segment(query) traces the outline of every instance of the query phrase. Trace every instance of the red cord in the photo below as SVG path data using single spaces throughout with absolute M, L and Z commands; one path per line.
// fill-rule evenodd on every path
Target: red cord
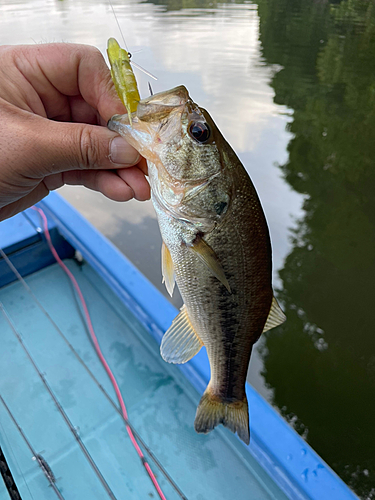
M 162 500 L 167 500 L 161 489 L 153 472 L 136 440 L 132 431 L 127 422 L 128 420 L 128 416 L 125 404 L 116 380 L 104 356 L 101 351 L 96 335 L 93 328 L 91 320 L 85 300 L 77 282 L 74 276 L 60 258 L 52 243 L 48 227 L 47 219 L 42 209 L 33 205 L 31 208 L 37 211 L 40 215 L 42 219 L 44 232 L 48 245 L 54 257 L 62 269 L 63 269 L 70 279 L 78 295 L 82 305 L 88 329 L 98 355 L 114 387 L 121 409 L 124 418 L 127 431 L 132 443 L 135 448 L 159 495 Z

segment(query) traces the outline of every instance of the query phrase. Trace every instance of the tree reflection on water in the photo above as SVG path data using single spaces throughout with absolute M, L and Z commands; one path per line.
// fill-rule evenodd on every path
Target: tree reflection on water
M 268 333 L 264 353 L 264 376 L 268 384 L 274 388 L 274 403 L 316 450 L 362 498 L 375 498 L 375 341 L 374 326 L 375 268 L 375 3 L 369 0 L 353 0 L 338 2 L 303 0 L 259 0 L 260 33 L 263 55 L 268 64 L 280 64 L 283 68 L 273 79 L 271 84 L 275 91 L 275 102 L 286 105 L 294 110 L 290 131 L 295 135 L 288 147 L 289 159 L 281 168 L 287 182 L 298 192 L 306 195 L 304 206 L 305 215 L 293 232 L 293 248 L 280 272 L 283 285 L 278 294 L 289 320 L 277 330 Z

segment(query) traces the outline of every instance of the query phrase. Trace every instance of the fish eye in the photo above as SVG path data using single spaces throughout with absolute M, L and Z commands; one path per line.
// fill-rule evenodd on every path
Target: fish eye
M 192 122 L 189 127 L 189 132 L 190 136 L 194 138 L 197 142 L 202 143 L 203 143 L 207 142 L 210 137 L 211 133 L 210 129 L 207 123 L 197 122 Z

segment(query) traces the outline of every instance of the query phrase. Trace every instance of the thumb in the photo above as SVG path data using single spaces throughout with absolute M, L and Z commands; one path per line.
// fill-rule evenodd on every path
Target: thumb
M 140 156 L 138 152 L 119 135 L 102 126 L 76 123 L 56 122 L 43 119 L 43 132 L 37 135 L 43 139 L 39 143 L 39 165 L 44 164 L 44 175 L 70 170 L 85 169 L 114 169 L 134 165 L 139 161 Z
M 43 180 L 56 174 L 68 171 L 83 171 L 87 175 L 99 173 L 110 175 L 112 170 L 120 170 L 129 173 L 128 177 L 133 184 L 139 184 L 139 175 L 135 179 L 138 169 L 120 169 L 138 163 L 139 153 L 121 137 L 104 127 L 77 123 L 56 122 L 18 108 L 0 99 L 0 123 L 5 123 L 0 136 L 0 220 L 8 217 L 34 203 L 47 194 L 49 189 Z M 141 191 L 141 199 L 145 198 Z M 113 173 L 113 177 L 120 178 Z
M 0 141 L 1 165 L 10 172 L 3 172 L 4 175 L 27 177 L 34 179 L 41 179 L 48 175 L 69 170 L 90 169 L 115 169 L 136 164 L 140 158 L 138 152 L 116 133 L 102 126 L 81 123 L 59 122 L 28 112 L 0 99 L 0 123 L 7 125 L 2 130 Z

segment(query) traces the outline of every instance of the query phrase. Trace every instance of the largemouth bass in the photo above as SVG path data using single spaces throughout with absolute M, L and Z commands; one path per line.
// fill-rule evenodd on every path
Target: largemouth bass
M 207 433 L 220 423 L 226 426 L 248 444 L 250 439 L 248 407 L 245 390 L 245 384 L 252 347 L 263 332 L 283 322 L 285 317 L 273 295 L 271 283 L 271 247 L 267 223 L 256 191 L 244 167 L 207 112 L 192 101 L 185 87 L 180 86 L 140 101 L 130 123 L 127 115 L 114 115 L 108 124 L 109 128 L 119 133 L 147 159 L 152 196 L 163 240 L 162 257 L 163 278 L 170 295 L 176 281 L 185 304 L 162 339 L 161 354 L 166 361 L 173 363 L 185 363 L 200 351 L 202 345 L 206 347 L 211 369 L 211 378 L 198 406 L 194 425 L 197 432 Z

